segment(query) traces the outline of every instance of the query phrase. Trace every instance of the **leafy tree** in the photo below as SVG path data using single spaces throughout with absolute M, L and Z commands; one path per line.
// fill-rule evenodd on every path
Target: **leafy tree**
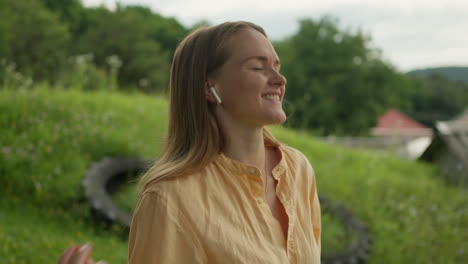
M 79 0 L 59 0 L 61 1 L 53 0 L 40 0 L 47 8 L 55 13 L 59 16 L 61 22 L 66 23 L 72 35 L 72 36 L 76 36 L 80 32 L 82 25 L 84 8 Z
M 148 35 L 150 39 L 160 43 L 161 48 L 167 51 L 172 54 L 174 52 L 177 45 L 188 32 L 189 31 L 174 18 L 170 17 L 164 17 L 159 14 L 152 12 L 149 8 L 140 6 L 128 6 L 122 11 L 127 12 L 134 13 L 144 18 L 146 24 L 144 24 L 148 31 Z
M 70 37 L 67 27 L 61 23 L 56 15 L 50 11 L 38 0 L 24 1 L 16 1 L 0 0 L 0 57 L 16 64 L 19 71 L 34 78 L 36 80 L 54 80 L 57 76 L 66 59 L 66 50 Z
M 119 82 L 125 85 L 135 85 L 139 83 L 147 83 L 147 90 L 165 89 L 167 85 L 167 80 L 169 72 L 169 61 L 168 52 L 162 49 L 161 44 L 151 39 L 149 35 L 150 33 L 144 16 L 137 12 L 121 9 L 114 12 L 103 11 L 102 9 L 88 10 L 89 26 L 85 33 L 81 36 L 79 44 L 79 53 L 93 53 L 97 65 L 108 68 L 107 60 L 109 56 L 117 55 L 123 63 L 119 73 Z
M 380 59 L 380 52 L 370 47 L 370 37 L 360 31 L 340 30 L 335 19 L 326 16 L 318 20 L 304 19 L 300 21 L 300 29 L 295 35 L 275 44 L 282 62 L 283 72 L 288 79 L 286 98 L 292 105 L 289 115 L 288 124 L 295 127 L 314 129 L 323 134 L 364 134 L 373 126 L 378 115 L 385 111 L 389 107 L 401 107 L 405 108 L 410 106 L 406 95 L 409 88 L 407 80 L 389 64 Z

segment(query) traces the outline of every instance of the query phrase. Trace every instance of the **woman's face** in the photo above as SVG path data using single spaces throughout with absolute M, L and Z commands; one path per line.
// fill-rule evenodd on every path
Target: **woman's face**
M 279 73 L 280 67 L 280 61 L 270 41 L 262 34 L 254 30 L 249 29 L 237 33 L 229 39 L 228 47 L 231 53 L 230 57 L 213 80 L 216 89 L 219 93 L 223 103 L 218 109 L 225 116 L 231 119 L 249 126 L 261 126 L 282 123 L 286 121 L 286 116 L 282 108 L 282 103 L 285 92 L 286 78 Z

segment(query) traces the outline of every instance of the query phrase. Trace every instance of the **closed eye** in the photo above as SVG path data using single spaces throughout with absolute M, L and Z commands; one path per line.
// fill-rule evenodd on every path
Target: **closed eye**
M 253 67 L 252 70 L 259 71 L 261 71 L 265 69 L 261 67 L 260 67 Z
M 270 63 L 269 61 L 270 61 L 268 57 L 266 56 L 250 56 L 245 59 L 244 62 L 251 60 L 256 60 L 254 61 L 261 62 L 263 66 L 264 65 Z M 275 71 L 279 73 L 281 64 L 279 59 L 278 58 L 271 62 L 273 64 L 272 66 Z M 263 67 L 252 67 L 251 69 L 256 71 L 265 70 L 265 68 Z M 260 64 L 255 64 L 258 65 Z

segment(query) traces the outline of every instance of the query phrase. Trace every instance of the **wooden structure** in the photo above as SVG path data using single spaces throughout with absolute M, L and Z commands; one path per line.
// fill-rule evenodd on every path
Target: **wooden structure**
M 447 178 L 451 182 L 468 186 L 468 108 L 461 116 L 452 121 L 436 122 L 435 131 L 435 138 L 420 158 L 423 160 L 438 163 L 443 173 Z

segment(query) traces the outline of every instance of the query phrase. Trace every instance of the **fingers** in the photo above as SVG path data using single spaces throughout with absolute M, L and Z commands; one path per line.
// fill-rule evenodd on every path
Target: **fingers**
M 79 246 L 74 246 L 66 249 L 59 259 L 58 264 L 64 264 L 68 263 L 68 262 L 73 254 L 78 250 Z
M 89 258 L 92 248 L 93 247 L 89 244 L 84 244 L 71 256 L 70 260 L 70 264 L 88 264 Z M 93 262 L 90 263 L 93 264 Z
M 97 262 L 95 262 L 91 259 L 90 259 L 84 264 L 108 264 L 108 263 L 102 260 L 101 260 Z
M 85 245 L 77 246 L 73 246 L 66 249 L 59 259 L 58 264 L 106 264 L 108 263 L 102 260 L 97 262 L 95 262 L 89 258 L 92 250 L 92 246 L 89 244 L 83 244 Z

